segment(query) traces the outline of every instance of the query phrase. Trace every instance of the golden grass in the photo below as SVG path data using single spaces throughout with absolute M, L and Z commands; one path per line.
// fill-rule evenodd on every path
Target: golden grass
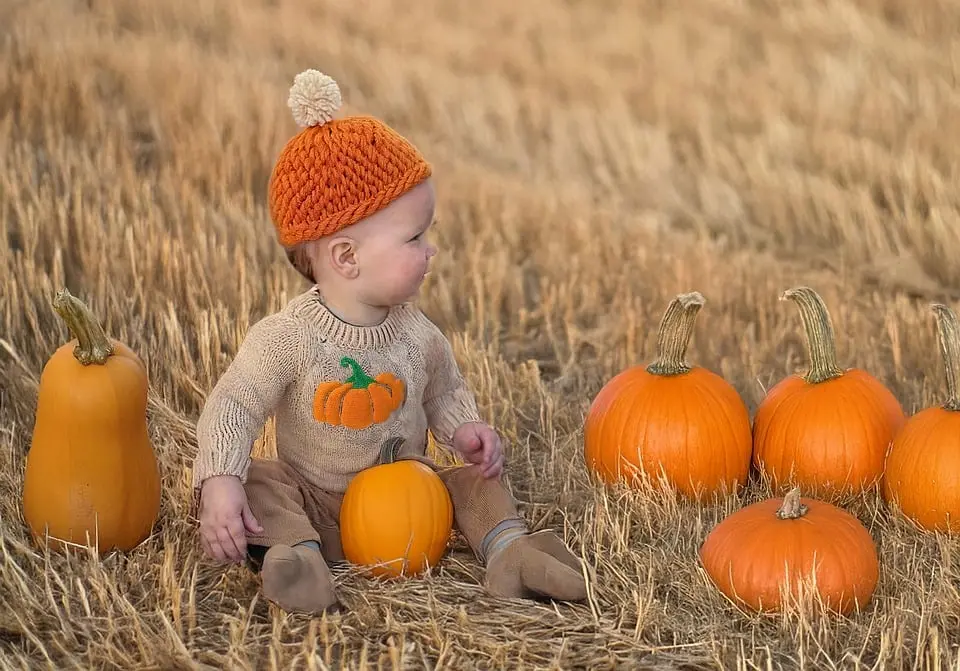
M 696 548 L 717 519 L 770 492 L 756 483 L 740 498 L 703 506 L 625 491 L 600 492 L 589 484 L 580 452 L 583 412 L 604 381 L 618 370 L 651 357 L 658 318 L 673 294 L 699 289 L 706 297 L 689 358 L 728 377 L 753 411 L 766 388 L 804 363 L 798 317 L 778 293 L 801 282 L 820 290 L 833 313 L 843 362 L 864 367 L 890 386 L 910 412 L 939 400 L 942 389 L 930 300 L 956 301 L 960 292 L 960 201 L 955 148 L 960 137 L 956 75 L 960 5 L 944 0 L 840 0 L 836 2 L 547 0 L 302 2 L 202 0 L 16 0 L 0 5 L 0 260 L 4 270 L 0 300 L 0 658 L 3 668 L 639 668 L 943 668 L 960 664 L 960 555 L 956 541 L 916 531 L 870 495 L 848 503 L 878 541 L 883 570 L 874 602 L 854 618 L 752 617 L 737 611 L 710 588 L 696 561 Z M 295 129 L 284 100 L 294 73 L 311 66 L 339 79 L 348 111 L 377 113 L 419 145 L 437 167 L 441 252 L 422 305 L 449 335 L 486 416 L 509 440 L 509 478 L 528 521 L 557 528 L 594 573 L 589 604 L 550 606 L 494 600 L 481 589 L 482 572 L 461 541 L 433 576 L 384 586 L 338 572 L 346 613 L 318 620 L 279 614 L 259 598 L 256 579 L 241 567 L 221 568 L 201 559 L 188 509 L 194 422 L 204 399 L 252 322 L 305 288 L 275 245 L 265 207 L 265 185 L 274 155 Z M 66 285 L 99 312 L 107 329 L 143 355 L 151 374 L 150 428 L 164 471 L 163 513 L 154 537 L 127 557 L 43 556 L 27 541 L 18 502 L 40 367 L 67 335 L 49 307 L 56 288 Z

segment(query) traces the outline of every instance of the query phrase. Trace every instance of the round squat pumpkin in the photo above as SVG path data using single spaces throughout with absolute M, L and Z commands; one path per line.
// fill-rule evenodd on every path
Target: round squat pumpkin
M 941 353 L 945 370 L 946 386 L 946 399 L 941 405 L 928 407 L 914 414 L 895 437 L 887 458 L 882 490 L 887 502 L 895 502 L 904 515 L 922 529 L 933 531 L 955 532 L 960 530 L 960 324 L 955 313 L 945 305 L 935 303 L 932 307 L 937 320 Z
M 717 588 L 733 602 L 757 612 L 779 612 L 810 594 L 828 610 L 844 614 L 866 607 L 872 597 L 879 578 L 879 561 L 875 544 L 869 532 L 855 516 L 827 502 L 801 497 L 799 488 L 795 488 L 782 498 L 771 498 L 745 507 L 724 518 L 708 535 L 701 547 L 700 556 L 704 569 Z
M 342 545 L 345 558 L 354 565 L 365 567 L 371 575 L 387 577 L 417 576 L 438 563 L 445 553 L 452 530 L 453 520 L 452 500 L 441 478 L 427 465 L 415 459 L 396 459 L 396 453 L 402 441 L 398 438 L 386 441 L 381 451 L 380 463 L 357 474 L 350 482 L 344 494 L 339 517 Z
M 650 364 L 630 367 L 609 380 L 593 400 L 585 420 L 584 454 L 587 468 L 604 483 L 648 481 L 655 488 L 661 487 L 661 478 L 682 494 L 693 499 L 738 491 L 748 479 L 752 447 L 749 413 L 737 391 L 721 376 L 703 367 L 688 364 L 685 359 L 697 315 L 704 304 L 704 297 L 698 292 L 677 295 L 670 303 L 660 323 L 657 358 Z
M 885 456 L 891 441 L 905 421 L 905 415 L 897 398 L 876 378 L 864 370 L 855 368 L 843 369 L 838 366 L 832 322 L 822 298 L 811 288 L 801 287 L 785 291 L 780 300 L 792 300 L 797 306 L 805 331 L 810 367 L 808 373 L 789 375 L 771 388 L 757 408 L 753 428 L 754 451 L 753 461 L 759 471 L 766 476 L 775 492 L 784 486 L 795 485 L 816 496 L 828 498 L 857 494 L 876 485 L 883 474 Z
M 44 366 L 41 376 L 31 446 L 26 458 L 22 498 L 24 517 L 35 541 L 42 546 L 48 539 L 50 548 L 63 549 L 68 544 L 97 547 L 101 554 L 112 550 L 129 551 L 148 537 L 160 511 L 161 483 L 157 459 L 148 434 L 146 418 L 148 383 L 146 366 L 128 346 L 107 336 L 89 308 L 65 289 L 55 296 L 53 307 L 75 337 L 58 348 Z

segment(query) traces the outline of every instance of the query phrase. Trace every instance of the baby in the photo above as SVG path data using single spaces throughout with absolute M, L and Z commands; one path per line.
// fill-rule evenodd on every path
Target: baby
M 333 118 L 341 103 L 338 84 L 320 72 L 310 69 L 296 76 L 287 102 L 302 130 L 287 143 L 276 164 L 269 185 L 270 212 L 280 242 L 293 266 L 313 284 L 279 311 L 252 324 L 233 361 L 209 395 L 197 425 L 198 452 L 192 477 L 199 496 L 199 529 L 204 553 L 219 561 L 243 562 L 248 556 L 260 572 L 263 596 L 285 610 L 318 614 L 339 604 L 328 564 L 344 560 L 337 521 L 343 494 L 353 475 L 376 464 L 384 441 L 402 439 L 399 455 L 424 460 L 428 428 L 439 444 L 462 454 L 466 465 L 436 468 L 452 496 L 455 524 L 486 569 L 485 586 L 495 596 L 581 601 L 587 596 L 579 561 L 551 531 L 531 533 L 500 479 L 504 458 L 498 433 L 482 421 L 444 335 L 413 303 L 437 250 L 426 238 L 435 215 L 431 168 L 415 147 L 380 120 L 364 116 Z M 252 446 L 270 414 L 276 417 L 277 460 L 251 459 Z M 367 389 L 367 395 L 343 394 L 347 389 Z

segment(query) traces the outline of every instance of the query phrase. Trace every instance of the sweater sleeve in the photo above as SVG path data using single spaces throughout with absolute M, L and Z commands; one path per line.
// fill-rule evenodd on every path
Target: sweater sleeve
M 464 422 L 481 421 L 474 395 L 469 389 L 456 361 L 451 345 L 440 331 L 436 329 L 430 341 L 431 346 L 427 350 L 428 379 L 424 395 L 424 405 L 429 427 L 437 443 L 449 449 L 452 445 L 453 433 Z
M 219 475 L 235 475 L 245 482 L 253 444 L 259 436 L 266 420 L 275 409 L 285 391 L 296 375 L 303 359 L 303 337 L 300 325 L 286 317 L 275 314 L 262 319 L 251 326 L 232 362 L 208 395 L 197 424 L 198 453 L 194 462 L 193 485 L 198 489 L 206 479 Z

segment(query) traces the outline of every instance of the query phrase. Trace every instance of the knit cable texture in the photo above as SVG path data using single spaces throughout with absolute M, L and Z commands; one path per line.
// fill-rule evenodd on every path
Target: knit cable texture
M 278 459 L 289 463 L 313 485 L 329 492 L 343 492 L 354 474 L 377 463 L 380 447 L 388 438 L 399 437 L 405 440 L 401 455 L 424 456 L 428 427 L 439 444 L 450 447 L 455 429 L 464 422 L 480 420 L 474 396 L 469 391 L 444 334 L 417 308 L 409 303 L 393 308 L 381 325 L 360 328 L 342 322 L 323 305 L 315 286 L 289 302 L 284 309 L 251 325 L 235 357 L 208 396 L 197 425 L 198 453 L 194 463 L 193 484 L 198 488 L 209 477 L 229 473 L 245 481 L 252 448 L 270 414 L 275 416 Z M 391 398 L 388 383 L 375 383 L 379 375 L 384 380 L 400 379 L 404 393 Z M 344 381 L 359 375 L 369 386 L 357 390 Z M 371 403 L 370 412 L 359 412 L 365 402 Z

